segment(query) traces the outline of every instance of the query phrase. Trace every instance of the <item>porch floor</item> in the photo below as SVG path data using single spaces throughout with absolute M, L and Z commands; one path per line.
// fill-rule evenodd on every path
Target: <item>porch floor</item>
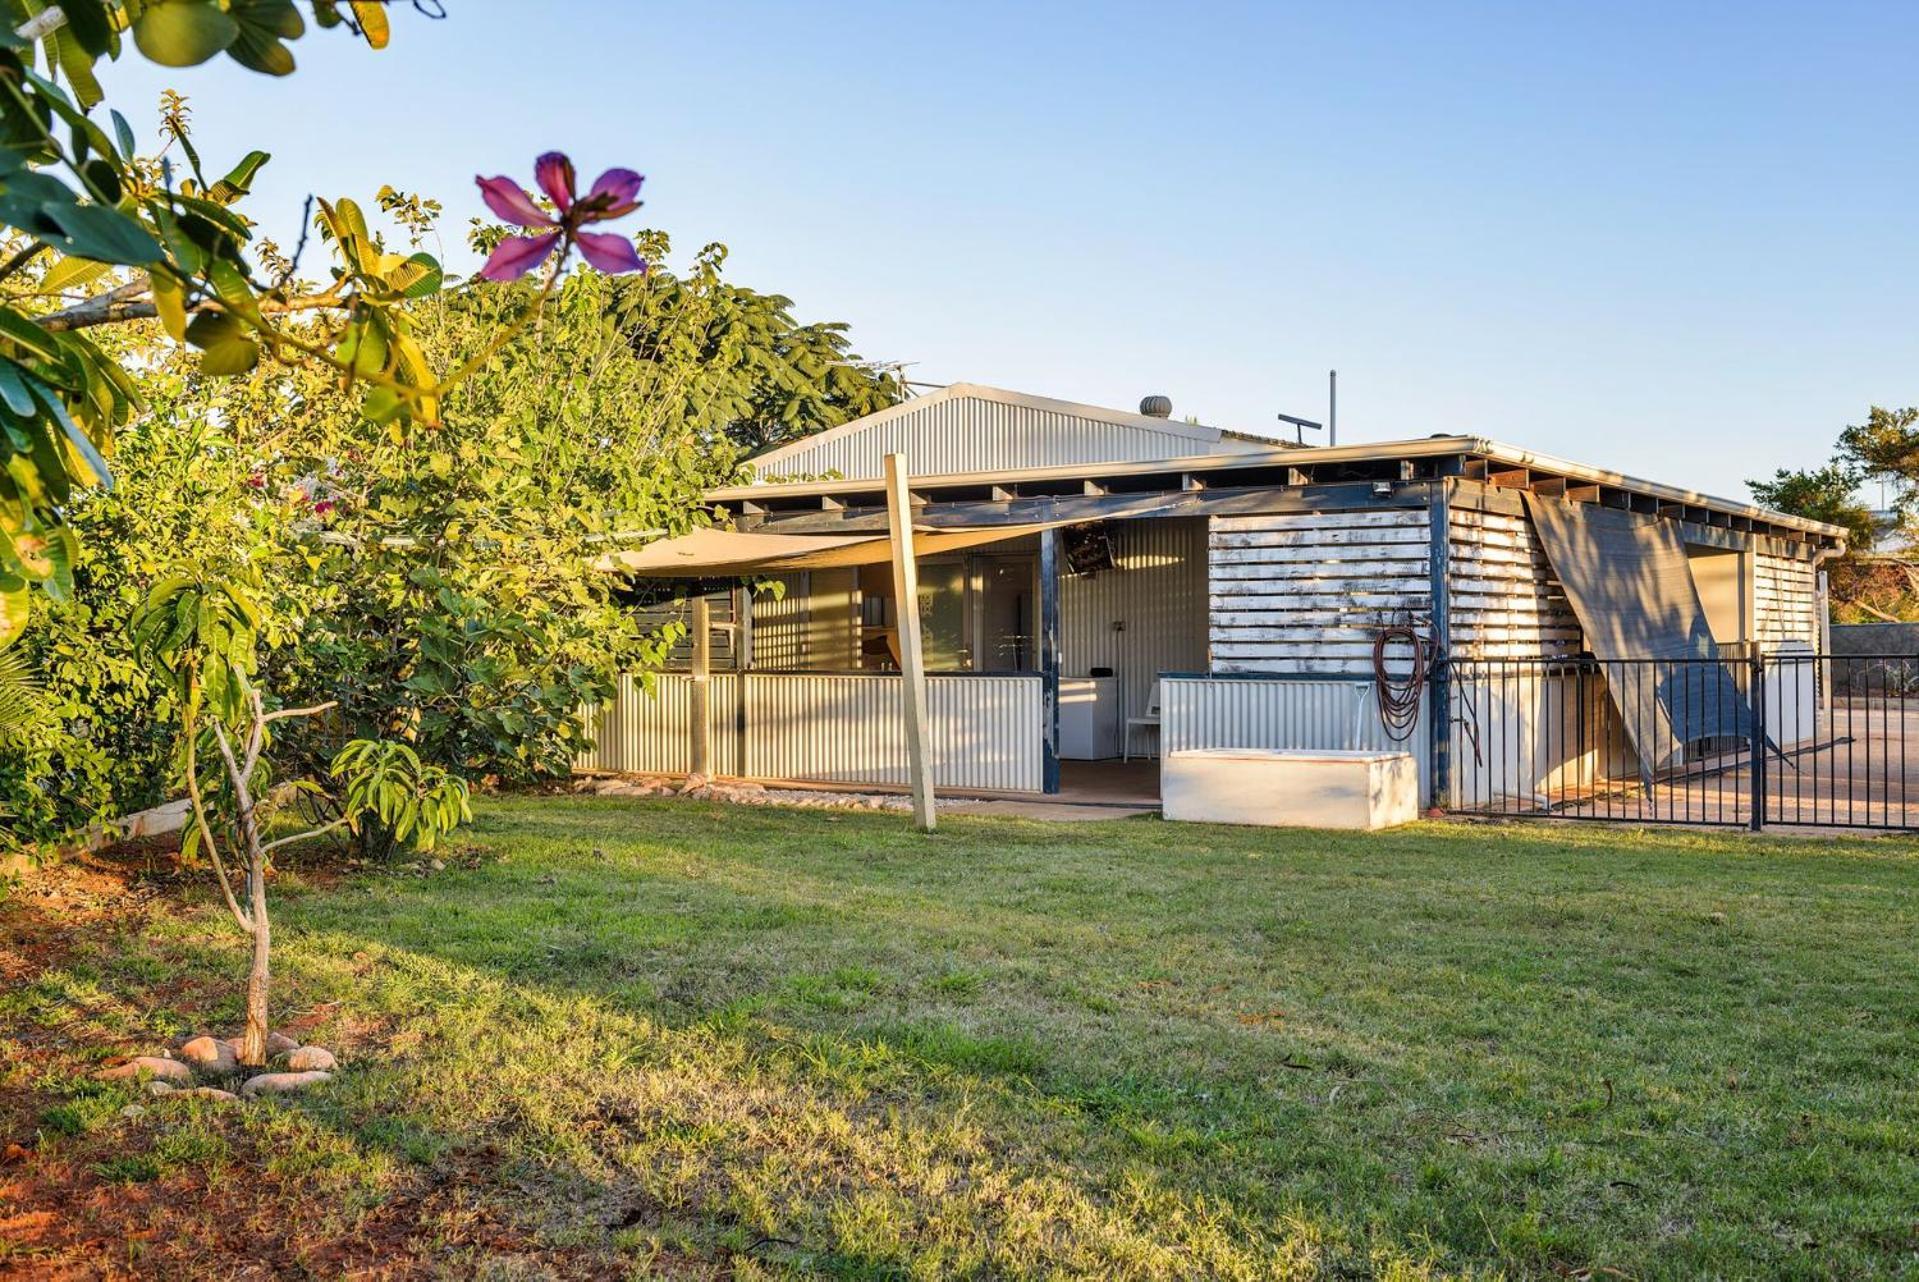
M 1060 792 L 1052 796 L 939 801 L 940 813 L 1002 816 L 1061 821 L 1077 821 L 1120 818 L 1159 812 L 1159 774 L 1157 761 L 1062 761 Z
M 1159 803 L 1159 761 L 1136 759 L 1128 761 L 1061 761 L 1061 792 L 1053 800 L 1076 804 L 1105 803 L 1157 807 Z

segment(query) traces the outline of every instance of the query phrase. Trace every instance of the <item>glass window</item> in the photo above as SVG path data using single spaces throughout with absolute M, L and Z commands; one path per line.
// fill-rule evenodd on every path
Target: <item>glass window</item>
M 961 671 L 972 666 L 966 626 L 966 566 L 963 561 L 923 563 L 919 566 L 919 591 L 924 663 L 928 671 Z
M 1035 668 L 1034 623 L 1034 564 L 1031 557 L 981 557 L 979 619 L 980 669 L 1000 671 L 1025 671 Z

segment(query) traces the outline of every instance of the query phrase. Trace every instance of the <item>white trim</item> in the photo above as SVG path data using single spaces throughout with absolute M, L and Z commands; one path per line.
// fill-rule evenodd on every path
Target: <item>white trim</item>
M 1149 430 L 1213 445 L 1227 439 L 1266 448 L 1284 447 L 1278 439 L 1039 396 L 970 383 L 955 383 L 928 395 L 909 399 L 890 407 L 778 447 L 744 461 L 757 472 L 825 442 L 849 436 L 886 423 L 932 405 L 951 400 L 972 398 L 1043 412 L 1079 417 Z

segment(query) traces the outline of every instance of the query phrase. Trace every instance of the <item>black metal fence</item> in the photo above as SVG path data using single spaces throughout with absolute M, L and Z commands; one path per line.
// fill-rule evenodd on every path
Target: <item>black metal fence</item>
M 1717 658 L 1451 658 L 1436 675 L 1438 705 L 1445 710 L 1435 754 L 1435 794 L 1450 809 L 1480 814 L 1751 827 L 1778 825 L 1883 829 L 1919 828 L 1919 655 L 1834 656 L 1756 651 Z

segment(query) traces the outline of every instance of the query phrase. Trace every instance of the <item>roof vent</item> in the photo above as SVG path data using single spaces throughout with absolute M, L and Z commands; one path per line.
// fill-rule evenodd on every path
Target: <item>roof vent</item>
M 1158 394 L 1146 396 L 1140 401 L 1139 408 L 1140 415 L 1165 419 L 1170 418 L 1172 411 L 1172 401 L 1168 396 Z

